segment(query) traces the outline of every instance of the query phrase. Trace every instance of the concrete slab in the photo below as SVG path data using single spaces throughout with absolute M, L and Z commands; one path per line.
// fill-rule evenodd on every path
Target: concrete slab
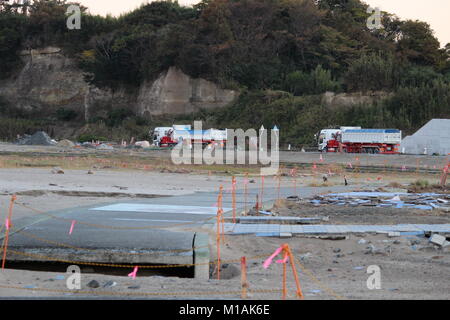
M 201 261 L 209 263 L 209 250 L 193 250 L 197 242 L 207 243 L 205 236 L 196 237 L 196 232 L 202 228 L 213 228 L 216 215 L 217 192 L 211 193 L 204 192 L 187 195 L 146 199 L 132 203 L 107 203 L 40 214 L 33 218 L 14 220 L 10 235 L 7 260 L 38 261 L 59 261 L 73 264 L 92 263 L 117 264 L 166 264 L 187 265 Z M 262 200 L 269 203 L 276 199 L 278 192 L 274 189 L 266 189 Z M 261 225 L 259 232 L 281 233 L 278 225 Z M 257 195 L 260 191 L 257 187 L 248 191 L 248 208 L 254 204 Z M 242 211 L 245 205 L 243 191 L 236 194 L 237 212 Z M 228 209 L 232 207 L 232 193 L 224 193 L 223 206 Z M 205 278 L 210 268 L 202 263 L 202 267 L 195 272 L 198 277 Z M 317 192 L 317 188 L 302 188 L 298 191 L 303 196 L 309 196 Z M 283 198 L 292 195 L 292 188 L 281 188 L 280 193 Z M 349 191 L 344 187 L 329 188 L 333 192 Z M 72 222 L 76 220 L 72 234 L 68 235 Z M 225 214 L 231 217 L 231 209 Z M 230 231 L 229 227 L 225 227 L 226 232 Z M 0 234 L 0 240 L 5 235 Z
M 425 232 L 440 232 L 445 233 L 450 232 L 450 224 L 440 224 L 420 225 L 420 229 L 415 225 L 401 224 L 403 225 L 301 225 L 292 225 L 289 231 L 293 234 L 334 234 L 357 233 L 383 233 L 396 232 L 404 234 L 406 232 L 419 232 L 423 234 Z M 225 225 L 225 230 L 229 230 L 227 233 L 231 235 L 251 234 L 272 233 L 276 233 L 285 232 L 286 228 L 284 225 L 274 224 L 245 224 L 247 225 L 227 223 Z

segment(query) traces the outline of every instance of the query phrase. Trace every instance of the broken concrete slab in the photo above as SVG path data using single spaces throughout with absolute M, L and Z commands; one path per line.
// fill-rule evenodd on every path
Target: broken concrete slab
M 443 236 L 438 234 L 434 234 L 430 237 L 429 241 L 434 244 L 441 246 L 443 246 L 446 242 L 446 237 Z
M 445 194 L 427 193 L 401 193 L 379 192 L 349 192 L 347 193 L 339 193 L 316 196 L 308 201 L 315 206 L 330 205 L 349 206 L 353 207 L 362 206 L 385 207 L 402 208 L 407 208 L 423 210 L 446 210 L 450 209 L 450 201 L 445 199 L 450 199 L 450 195 Z
M 388 232 L 388 237 L 398 237 L 402 234 L 400 232 Z

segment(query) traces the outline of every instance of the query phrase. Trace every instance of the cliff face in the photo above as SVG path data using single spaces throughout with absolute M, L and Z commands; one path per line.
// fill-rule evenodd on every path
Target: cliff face
M 230 90 L 221 89 L 215 84 L 209 81 L 202 79 L 194 79 L 189 77 L 180 70 L 176 68 L 171 68 L 166 72 L 162 73 L 154 82 L 146 82 L 141 86 L 137 101 L 138 113 L 145 115 L 178 114 L 190 113 L 197 111 L 201 108 L 208 109 L 219 108 L 224 106 L 233 101 L 237 96 L 237 92 Z
M 378 102 L 389 97 L 391 94 L 381 91 L 362 94 L 364 93 L 341 93 L 337 94 L 332 92 L 327 92 L 323 95 L 322 102 L 327 106 L 334 108 L 342 108 L 354 106 L 358 106 L 365 105 L 369 106 L 376 102 Z
M 123 89 L 113 92 L 91 86 L 84 79 L 82 71 L 78 69 L 73 60 L 65 56 L 59 48 L 47 48 L 20 52 L 25 66 L 15 76 L 0 82 L 0 95 L 13 105 L 19 108 L 44 114 L 52 114 L 60 107 L 75 110 L 87 120 L 92 117 L 115 108 L 126 108 L 131 109 L 137 114 L 145 116 L 168 114 L 180 114 L 198 111 L 201 108 L 213 109 L 225 106 L 237 96 L 237 92 L 218 88 L 214 83 L 201 79 L 193 79 L 174 67 L 161 74 L 155 81 L 143 83 L 135 92 L 130 92 Z

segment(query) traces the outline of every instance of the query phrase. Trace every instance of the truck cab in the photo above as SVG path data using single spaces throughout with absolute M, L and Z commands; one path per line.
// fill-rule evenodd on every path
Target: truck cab
M 158 146 L 159 146 L 161 139 L 169 134 L 169 130 L 170 131 L 174 129 L 171 127 L 157 127 L 150 131 L 150 135 L 152 138 L 153 145 Z
M 322 152 L 326 152 L 331 151 L 335 152 L 338 150 L 331 150 L 331 148 L 336 144 L 331 141 L 336 141 L 337 137 L 341 132 L 341 130 L 339 129 L 322 129 L 318 135 L 318 151 Z

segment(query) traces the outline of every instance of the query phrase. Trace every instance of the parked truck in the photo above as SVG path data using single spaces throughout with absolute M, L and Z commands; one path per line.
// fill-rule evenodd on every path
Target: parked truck
M 399 153 L 399 148 L 402 137 L 401 131 L 396 129 L 363 129 L 360 127 L 342 127 L 338 129 L 325 129 L 320 132 L 318 140 L 318 150 L 324 152 L 341 152 L 352 153 L 395 154 Z
M 183 142 L 191 145 L 196 142 L 200 143 L 204 146 L 215 144 L 219 144 L 223 146 L 227 140 L 227 130 L 210 129 L 206 130 L 191 130 L 191 125 L 175 125 L 172 127 L 158 127 L 153 130 L 153 144 L 160 147 L 171 147 Z

